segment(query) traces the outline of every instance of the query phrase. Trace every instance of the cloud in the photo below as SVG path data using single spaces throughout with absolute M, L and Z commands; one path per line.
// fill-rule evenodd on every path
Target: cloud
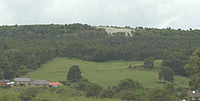
M 0 11 L 1 14 L 4 15 L 1 19 L 8 20 L 9 20 L 8 24 L 12 23 L 16 24 L 17 23 L 21 24 L 32 23 L 36 22 L 36 23 L 41 21 L 40 18 L 46 11 L 49 7 L 52 7 L 55 1 L 56 0 L 1 0 L 0 3 L 4 8 L 4 9 Z
M 185 28 L 199 28 L 200 20 L 199 21 L 200 15 L 198 12 L 200 8 L 200 0 L 0 0 L 0 12 L 2 16 L 0 16 L 0 24 L 23 24 L 58 23 L 62 23 L 60 24 L 69 23 L 77 23 L 75 22 L 85 23 L 93 25 L 113 25 L 124 26 L 126 25 L 135 27 L 136 26 L 142 26 L 164 28 L 162 27 Z

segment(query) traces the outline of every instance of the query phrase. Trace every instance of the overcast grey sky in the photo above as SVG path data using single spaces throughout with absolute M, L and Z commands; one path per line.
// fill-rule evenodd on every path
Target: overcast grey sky
M 68 23 L 66 24 L 73 23 L 84 23 L 92 25 L 112 25 L 123 26 L 127 25 L 132 27 L 139 26 L 154 27 L 163 28 L 167 27 L 180 28 L 188 29 L 189 28 L 200 28 L 200 0 L 0 0 L 0 25 L 9 24 L 45 24 L 54 23 L 63 24 Z

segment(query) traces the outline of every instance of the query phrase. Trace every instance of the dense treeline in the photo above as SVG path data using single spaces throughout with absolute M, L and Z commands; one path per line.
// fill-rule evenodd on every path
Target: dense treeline
M 115 88 L 101 89 L 99 91 L 99 86 L 96 84 L 89 84 L 87 87 L 88 90 L 93 92 L 83 91 L 77 90 L 68 86 L 65 86 L 56 88 L 36 87 L 15 88 L 11 89 L 4 89 L 0 88 L 0 97 L 1 101 L 123 101 L 173 101 L 177 101 L 181 98 L 186 98 L 187 96 L 186 95 L 187 89 L 183 89 L 183 90 L 175 88 L 169 84 L 162 87 L 146 89 L 137 89 L 133 88 L 138 86 L 131 85 L 132 81 L 131 84 L 127 86 L 132 88 L 128 90 L 122 89 L 125 87 L 121 86 L 118 87 L 122 87 L 117 92 Z M 128 85 L 125 83 L 129 83 L 131 82 L 121 82 L 124 86 Z M 91 95 L 89 96 L 86 95 Z
M 17 77 L 26 73 L 30 70 L 37 69 L 40 65 L 57 56 L 66 57 L 79 58 L 85 60 L 100 62 L 117 59 L 130 60 L 142 60 L 148 57 L 152 57 L 155 59 L 163 59 L 166 55 L 174 52 L 179 51 L 189 56 L 196 48 L 200 46 L 200 30 L 190 30 L 190 31 L 167 29 L 162 29 L 144 28 L 140 27 L 136 28 L 134 33 L 134 37 L 129 37 L 118 35 L 112 37 L 108 36 L 104 29 L 97 29 L 94 27 L 87 25 L 78 24 L 62 25 L 53 25 L 40 25 L 8 26 L 1 26 L 0 29 L 0 78 L 10 79 L 14 77 Z

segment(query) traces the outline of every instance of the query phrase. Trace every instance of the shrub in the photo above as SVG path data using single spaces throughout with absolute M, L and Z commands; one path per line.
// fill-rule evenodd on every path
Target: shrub
M 100 92 L 104 89 L 102 87 L 97 84 L 91 83 L 87 85 L 86 88 L 85 92 L 87 97 L 95 97 L 99 96 Z
M 79 90 L 85 91 L 86 90 L 86 86 L 90 83 L 88 80 L 83 78 L 84 79 L 79 80 L 77 83 L 76 89 Z
M 119 89 L 122 90 L 132 90 L 141 89 L 144 87 L 138 82 L 134 81 L 131 79 L 124 79 L 126 80 L 121 80 L 118 86 Z
M 34 99 L 39 92 L 41 92 L 41 89 L 37 87 L 35 88 L 29 88 L 24 91 L 21 92 L 19 96 L 19 98 L 23 101 L 30 101 Z
M 121 100 L 132 101 L 137 101 L 137 97 L 133 92 L 129 91 L 125 91 L 121 93 Z
M 109 89 L 104 90 L 100 93 L 100 97 L 103 98 L 112 98 L 114 94 L 114 91 L 112 89 L 108 88 Z

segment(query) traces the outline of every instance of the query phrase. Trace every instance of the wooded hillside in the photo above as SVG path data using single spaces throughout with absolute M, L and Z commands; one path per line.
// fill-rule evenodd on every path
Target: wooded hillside
M 51 25 L 39 25 L 7 26 L 1 26 L 0 29 L 0 79 L 6 78 L 7 79 L 11 79 L 11 78 L 26 74 L 29 70 L 36 69 L 41 65 L 57 56 L 62 57 L 67 57 L 78 58 L 84 60 L 100 62 L 111 60 L 121 59 L 126 60 L 142 60 L 148 57 L 153 57 L 156 59 L 161 59 L 165 58 L 165 55 L 178 51 L 182 52 L 187 55 L 189 55 L 198 47 L 200 47 L 200 30 L 191 30 L 187 31 L 181 30 L 174 30 L 170 28 L 166 29 L 161 29 L 145 28 L 139 27 L 135 28 L 134 37 L 129 37 L 123 36 L 119 34 L 112 37 L 107 35 L 106 31 L 103 29 L 98 29 L 89 25 L 76 24 L 64 25 Z

